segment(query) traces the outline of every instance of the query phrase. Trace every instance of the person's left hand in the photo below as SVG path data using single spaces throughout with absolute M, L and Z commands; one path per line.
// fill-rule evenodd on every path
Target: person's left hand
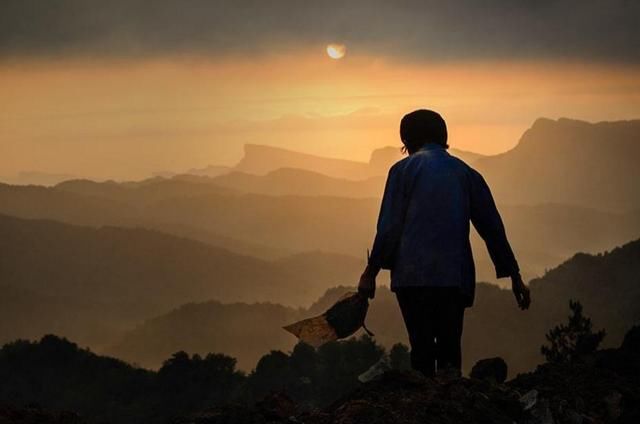
M 376 277 L 366 268 L 361 277 L 358 286 L 358 293 L 362 295 L 371 299 L 375 298 L 376 282 Z
M 520 309 L 525 310 L 529 308 L 531 302 L 530 291 L 528 287 L 524 283 L 520 275 L 516 274 L 517 275 L 512 276 L 512 290 L 516 299 L 518 305 Z

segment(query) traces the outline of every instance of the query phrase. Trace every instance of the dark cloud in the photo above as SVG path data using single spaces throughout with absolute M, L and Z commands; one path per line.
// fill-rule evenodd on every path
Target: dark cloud
M 71 55 L 122 56 L 182 54 L 220 55 L 253 53 L 323 44 L 335 40 L 346 43 L 350 48 L 372 54 L 395 55 L 414 60 L 434 60 L 490 58 L 540 58 L 638 63 L 640 59 L 640 1 L 634 0 L 493 0 L 435 1 L 425 0 L 315 1 L 293 0 L 146 0 L 0 0 L 0 56 L 5 58 Z

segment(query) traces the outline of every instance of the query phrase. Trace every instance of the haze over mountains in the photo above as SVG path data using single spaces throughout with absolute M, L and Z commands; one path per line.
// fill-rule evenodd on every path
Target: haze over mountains
M 607 332 L 606 345 L 614 346 L 620 343 L 624 334 L 633 324 L 640 321 L 640 240 L 638 240 L 605 254 L 593 255 L 579 254 L 549 272 L 543 277 L 530 282 L 534 302 L 529 313 L 524 314 L 517 309 L 511 292 L 483 283 L 478 285 L 476 305 L 466 313 L 464 341 L 466 371 L 479 359 L 497 355 L 506 359 L 513 373 L 530 369 L 543 360 L 539 350 L 547 330 L 566 318 L 570 299 L 581 301 L 596 328 L 605 328 Z M 290 350 L 296 341 L 279 328 L 300 318 L 320 314 L 346 291 L 354 288 L 339 287 L 330 290 L 312 306 L 302 311 L 273 305 L 259 304 L 252 305 L 240 304 L 221 305 L 215 301 L 187 305 L 163 315 L 147 321 L 123 337 L 108 353 L 129 361 L 157 368 L 167 356 L 180 348 L 193 353 L 222 352 L 238 358 L 240 368 L 250 369 L 262 352 L 272 349 Z M 377 342 L 389 347 L 398 342 L 408 343 L 399 309 L 393 295 L 386 289 L 379 289 L 367 318 L 367 325 L 376 335 Z M 248 339 L 243 339 L 242 334 L 248 334 Z
M 568 119 L 539 119 L 524 134 L 515 148 L 503 154 L 478 159 L 474 165 L 490 183 L 495 194 L 500 201 L 514 204 L 563 203 L 609 211 L 628 211 L 640 208 L 640 200 L 637 184 L 640 178 L 640 168 L 637 163 L 640 156 L 640 120 L 592 123 Z
M 626 211 L 640 208 L 640 202 L 635 190 L 635 183 L 640 175 L 636 160 L 640 155 L 640 144 L 639 139 L 640 120 L 592 123 L 564 118 L 556 120 L 542 118 L 535 121 L 531 128 L 525 132 L 515 148 L 502 154 L 487 156 L 451 149 L 450 153 L 477 168 L 489 181 L 500 203 L 518 204 L 561 203 L 614 211 Z M 361 180 L 377 176 L 385 176 L 390 165 L 402 158 L 399 149 L 392 147 L 375 150 L 369 163 L 356 162 L 324 158 L 266 146 L 246 145 L 245 156 L 233 170 L 256 175 L 264 175 L 282 168 L 292 168 L 312 171 L 337 178 Z
M 263 175 L 282 168 L 304 169 L 331 177 L 345 179 L 360 180 L 378 176 L 386 176 L 391 165 L 402 158 L 400 147 L 386 147 L 374 150 L 371 155 L 369 162 L 362 162 L 322 157 L 269 146 L 246 144 L 244 156 L 234 169 L 238 171 L 258 175 Z M 452 149 L 452 153 L 470 163 L 484 156 L 475 153 Z
M 16 175 L 10 176 L 4 176 L 0 177 L 0 181 L 10 184 L 21 185 L 34 185 L 51 186 L 67 180 L 79 178 L 77 176 L 68 174 L 60 174 L 32 171 L 22 171 Z
M 363 180 L 352 180 L 340 178 L 329 177 L 323 174 L 302 169 L 290 168 L 281 168 L 269 172 L 262 176 L 239 172 L 234 172 L 214 178 L 211 182 L 221 187 L 237 190 L 241 192 L 280 196 L 285 195 L 332 196 L 355 198 L 381 197 L 384 189 L 385 177 L 381 176 L 370 177 Z
M 291 256 L 274 262 L 241 255 L 204 243 L 151 230 L 113 227 L 84 227 L 43 220 L 26 220 L 0 215 L 0 244 L 3 254 L 0 258 L 0 279 L 4 284 L 50 296 L 58 296 L 79 300 L 87 299 L 114 306 L 125 316 L 144 317 L 184 303 L 201 299 L 216 299 L 222 301 L 273 301 L 280 299 L 282 303 L 296 305 L 310 303 L 325 291 L 328 277 L 349 274 L 355 278 L 355 270 L 363 266 L 364 262 L 343 255 L 312 252 Z M 326 265 L 341 264 L 336 267 L 319 265 L 315 262 Z
M 165 180 L 148 186 L 111 191 L 96 183 L 81 183 L 82 186 L 95 185 L 94 195 L 68 192 L 68 184 L 61 188 L 16 187 L 0 186 L 0 212 L 25 218 L 52 219 L 75 224 L 95 226 L 103 225 L 150 228 L 198 240 L 242 254 L 250 254 L 269 259 L 293 253 L 317 250 L 344 254 L 363 259 L 372 238 L 380 200 L 373 198 L 360 199 L 314 196 L 270 196 L 251 194 L 222 194 L 217 187 L 200 184 L 187 184 L 188 191 L 179 195 L 168 189 L 165 199 L 160 194 Z M 536 275 L 579 250 L 594 252 L 614 247 L 639 234 L 640 214 L 636 212 L 620 214 L 558 204 L 546 204 L 534 206 L 501 206 L 502 214 L 524 270 L 530 275 Z M 474 237 L 474 245 L 479 264 L 480 279 L 492 278 L 493 273 L 481 241 Z M 154 191 L 153 197 L 146 194 L 147 190 Z
M 372 240 L 384 179 L 382 175 L 355 181 L 327 176 L 317 170 L 356 169 L 363 173 L 383 172 L 391 162 L 399 157 L 399 150 L 392 148 L 375 151 L 369 164 L 327 159 L 261 146 L 250 146 L 240 168 L 254 172 L 265 171 L 266 175 L 255 175 L 236 171 L 213 178 L 187 175 L 125 183 L 71 180 L 49 188 L 0 185 L 0 212 L 25 218 L 52 219 L 74 224 L 96 226 L 104 225 L 149 228 L 197 240 L 238 253 L 270 259 L 308 251 L 334 252 L 362 259 Z M 565 120 L 556 121 L 540 120 L 523 137 L 522 146 L 497 157 L 470 157 L 490 182 L 503 214 L 510 237 L 526 276 L 536 276 L 579 250 L 594 252 L 611 248 L 640 235 L 640 210 L 606 212 L 613 203 L 594 202 L 585 206 L 572 206 L 570 193 L 562 198 L 568 202 L 557 201 L 553 194 L 563 184 L 557 182 L 561 177 L 545 171 L 546 164 L 551 163 L 554 170 L 584 169 L 585 181 L 591 181 L 591 169 L 611 168 L 611 173 L 602 172 L 600 185 L 586 187 L 577 180 L 565 190 L 600 192 L 594 199 L 609 196 L 632 199 L 639 196 L 626 185 L 616 186 L 620 172 L 615 163 L 627 163 L 633 142 L 629 137 L 640 121 L 600 124 L 591 124 Z M 475 237 L 474 245 L 479 265 L 479 279 L 491 280 L 493 272 L 481 242 Z M 565 150 L 568 143 L 579 157 L 589 160 L 576 163 L 573 156 L 554 154 L 558 149 Z M 603 129 L 611 128 L 612 137 L 623 135 L 628 139 L 606 143 L 599 140 L 605 137 Z M 583 137 L 589 152 L 601 149 L 602 155 L 580 153 Z M 316 170 L 269 167 L 286 166 L 303 166 L 309 162 Z M 550 157 L 522 154 L 523 149 L 532 149 Z M 629 181 L 633 181 L 636 170 L 628 169 Z M 630 146 L 624 149 L 609 147 L 617 143 Z M 508 175 L 498 178 L 498 171 L 511 170 Z M 568 142 L 556 140 L 565 131 Z M 522 179 L 535 172 L 531 182 Z M 514 185 L 514 195 L 507 192 Z M 525 202 L 528 192 L 532 198 Z M 258 163 L 269 164 L 259 168 Z
M 318 306 L 311 306 L 328 288 L 356 283 L 373 238 L 387 167 L 402 156 L 396 147 L 376 150 L 368 163 L 325 158 L 263 146 L 247 146 L 245 158 L 234 168 L 207 168 L 187 174 L 128 182 L 69 180 L 50 187 L 0 184 L 0 317 L 13 325 L 0 325 L 0 342 L 54 332 L 99 349 L 105 349 L 142 364 L 155 365 L 173 349 L 220 350 L 237 356 L 245 368 L 269 348 L 285 348 L 291 342 L 280 328 L 284 321 L 318 311 Z M 517 148 L 498 156 L 485 157 L 451 150 L 482 172 L 492 187 L 525 278 L 539 277 L 578 252 L 603 252 L 640 237 L 640 196 L 634 184 L 638 179 L 637 157 L 640 121 L 589 124 L 581 121 L 540 119 L 526 132 Z M 478 281 L 495 282 L 493 269 L 481 239 L 472 234 Z M 229 316 L 238 331 L 252 325 L 271 335 L 266 339 L 254 333 L 255 342 L 242 347 L 242 335 L 213 325 L 217 317 Z M 494 308 L 511 307 L 511 295 L 483 285 L 478 300 L 480 310 L 486 297 L 488 317 Z M 372 308 L 394 315 L 395 300 L 382 289 Z M 180 334 L 153 342 L 151 336 L 165 333 L 175 317 Z M 392 341 L 385 334 L 405 334 L 402 326 L 377 335 L 385 343 Z M 195 317 L 202 317 L 208 328 L 186 325 Z M 372 312 L 372 325 L 386 326 L 384 319 Z M 19 318 L 24 311 L 40 311 L 28 319 Z M 239 319 L 238 311 L 251 311 L 247 320 Z M 246 307 L 255 302 L 277 304 Z M 531 357 L 515 360 L 531 365 Z M 217 311 L 214 319 L 209 316 L 209 309 Z
M 487 1 L 203 0 L 0 0 L 0 424 L 640 424 L 640 189 L 640 0 Z M 463 161 L 486 178 L 496 205 L 482 183 L 452 177 L 435 162 L 420 163 L 417 190 L 402 186 L 398 198 L 424 204 L 418 226 L 427 231 L 414 245 L 416 254 L 443 248 L 424 263 L 429 274 L 474 274 L 475 304 L 464 312 L 461 376 L 438 351 L 435 379 L 412 373 L 407 331 L 391 282 L 402 270 L 380 272 L 364 327 L 357 310 L 327 310 L 358 285 L 373 249 L 383 193 L 393 166 L 412 162 L 402 144 L 441 142 L 445 122 L 450 161 Z M 356 327 L 345 339 L 312 347 L 284 329 L 325 312 L 337 335 Z M 499 272 L 473 225 L 462 235 L 446 218 L 469 212 L 486 236 Z M 423 312 L 444 312 L 458 302 L 453 291 Z M 415 230 L 395 215 L 391 227 Z M 497 204 L 514 256 L 506 249 Z M 470 237 L 462 247 L 448 238 Z M 461 183 L 468 196 L 447 187 Z M 462 258 L 460 270 L 443 268 Z M 437 330 L 439 351 L 446 335 Z M 383 262 L 395 262 L 391 250 Z

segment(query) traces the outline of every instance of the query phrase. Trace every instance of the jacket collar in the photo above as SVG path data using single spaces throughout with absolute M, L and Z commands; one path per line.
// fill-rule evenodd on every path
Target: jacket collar
M 441 145 L 437 143 L 433 143 L 429 142 L 422 146 L 419 150 L 420 151 L 442 150 L 445 150 L 444 146 Z

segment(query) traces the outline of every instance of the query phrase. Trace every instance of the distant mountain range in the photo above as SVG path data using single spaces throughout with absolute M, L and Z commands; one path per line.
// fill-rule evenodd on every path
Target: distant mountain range
M 626 212 L 640 209 L 640 197 L 634 183 L 640 178 L 640 167 L 635 163 L 640 155 L 640 120 L 592 123 L 567 119 L 552 120 L 540 118 L 525 133 L 515 148 L 500 155 L 486 156 L 450 149 L 450 153 L 459 157 L 479 170 L 490 184 L 498 203 L 510 205 L 555 203 L 573 205 L 607 211 Z M 391 147 L 374 150 L 369 163 L 328 158 L 263 145 L 246 145 L 244 158 L 233 168 L 215 167 L 173 177 L 174 184 L 179 184 L 174 180 L 197 182 L 243 192 L 270 195 L 321 195 L 347 197 L 380 197 L 384 184 L 384 179 L 390 166 L 402 157 L 399 148 Z
M 223 352 L 236 358 L 241 369 L 251 370 L 263 354 L 271 350 L 289 351 L 295 343 L 295 339 L 288 333 L 284 331 L 282 327 L 303 318 L 303 310 L 266 303 L 239 303 L 225 304 L 215 301 L 186 304 L 167 313 L 145 321 L 128 332 L 118 342 L 104 350 L 104 353 L 120 358 L 125 358 L 146 367 L 158 368 L 167 357 L 180 349 L 192 353 Z
M 155 173 L 154 177 L 170 178 L 181 175 L 191 175 L 212 178 L 234 172 L 259 176 L 269 174 L 280 169 L 300 169 L 342 180 L 364 180 L 374 177 L 384 177 L 391 165 L 403 157 L 399 147 L 388 146 L 376 149 L 372 152 L 369 162 L 358 161 L 324 157 L 272 146 L 256 144 L 245 144 L 244 149 L 244 155 L 236 166 L 221 166 L 211 165 L 201 168 L 193 168 L 184 172 L 177 172 L 163 171 Z M 451 148 L 452 153 L 469 163 L 485 156 L 483 155 Z
M 215 194 L 210 195 L 171 197 L 146 205 L 135 204 L 129 209 L 138 210 L 137 225 L 164 229 L 163 225 L 169 223 L 182 223 L 226 237 L 297 252 L 312 250 L 320 250 L 362 257 L 373 237 L 380 201 L 374 198 L 360 199 L 341 197 L 313 196 L 271 196 L 251 194 L 231 195 Z M 534 206 L 502 206 L 501 210 L 512 242 L 520 256 L 523 267 L 535 275 L 558 263 L 578 250 L 592 252 L 613 247 L 640 235 L 640 211 L 626 214 L 605 213 L 595 210 L 558 204 L 546 204 Z M 479 267 L 481 278 L 491 278 L 492 273 L 481 241 L 474 237 L 475 250 L 481 262 L 486 262 L 488 267 Z
M 323 174 L 331 177 L 358 180 L 381 174 L 379 170 L 370 168 L 369 163 L 322 157 L 269 146 L 246 144 L 244 150 L 244 156 L 234 169 L 238 171 L 258 175 L 263 175 L 281 168 L 294 168 L 303 169 Z
M 249 176 L 238 179 L 232 174 L 221 178 L 234 182 L 227 187 L 215 184 L 216 179 L 200 177 L 149 180 L 135 183 L 95 182 L 83 180 L 65 182 L 53 188 L 0 185 L 0 213 L 25 218 L 52 219 L 72 224 L 96 226 L 143 227 L 197 240 L 238 253 L 270 260 L 295 253 L 318 250 L 363 258 L 373 238 L 380 201 L 376 197 L 358 198 L 309 195 L 272 195 L 279 190 L 296 189 L 296 180 L 304 180 L 303 175 L 322 182 L 313 189 L 321 193 L 321 187 L 331 187 L 336 180 L 306 171 L 275 170 L 276 178 Z M 500 205 L 510 238 L 526 275 L 532 277 L 557 264 L 577 251 L 595 252 L 617 246 L 640 235 L 640 211 L 622 214 L 560 204 L 541 204 L 529 206 Z M 473 242 L 478 262 L 478 279 L 492 280 L 493 271 L 481 241 L 474 235 Z M 238 191 L 253 185 L 273 194 L 267 195 Z M 242 184 L 244 178 L 273 182 L 269 184 Z M 287 183 L 287 173 L 300 176 Z M 344 184 L 344 192 L 354 187 Z
M 635 184 L 640 177 L 640 168 L 636 163 L 640 153 L 640 120 L 592 123 L 568 119 L 553 120 L 540 118 L 526 131 L 515 148 L 502 154 L 487 156 L 451 149 L 450 152 L 478 169 L 490 183 L 499 204 L 529 204 L 559 203 L 607 211 L 626 212 L 640 209 L 640 199 Z M 379 197 L 384 185 L 384 178 L 390 166 L 402 157 L 399 147 L 386 147 L 373 151 L 369 162 L 362 162 L 322 157 L 269 146 L 248 144 L 242 159 L 235 167 L 210 166 L 205 168 L 189 170 L 179 176 L 169 173 L 138 183 L 101 183 L 112 187 L 165 182 L 153 187 L 164 187 L 173 184 L 176 191 L 185 190 L 181 183 L 202 183 L 194 193 L 226 188 L 242 192 L 270 195 L 321 195 L 347 197 Z M 33 182 L 49 185 L 64 177 L 25 172 L 25 177 L 34 176 Z M 76 192 L 81 189 L 79 181 L 62 183 L 59 187 Z M 23 185 L 28 179 L 22 178 L 12 182 Z
M 578 254 L 542 277 L 531 282 L 533 303 L 530 310 L 525 312 L 518 310 L 512 293 L 487 284 L 478 284 L 475 307 L 467 310 L 463 345 L 466 371 L 479 359 L 495 356 L 505 357 L 513 373 L 530 369 L 543 360 L 538 348 L 544 343 L 544 334 L 553 326 L 565 321 L 569 311 L 569 299 L 580 300 L 588 317 L 592 317 L 595 329 L 605 328 L 608 334 L 604 344 L 610 346 L 619 344 L 625 332 L 640 320 L 640 239 L 607 253 L 595 255 Z M 354 288 L 340 287 L 330 290 L 306 311 L 278 307 L 274 305 L 222 305 L 216 302 L 190 304 L 148 321 L 130 332 L 108 352 L 129 361 L 155 367 L 171 352 L 181 349 L 194 353 L 220 351 L 238 358 L 241 368 L 250 369 L 261 352 L 273 349 L 289 350 L 296 340 L 280 328 L 288 322 L 322 313 L 344 292 Z M 376 341 L 388 347 L 399 341 L 407 343 L 406 333 L 395 298 L 387 289 L 381 288 L 372 302 L 366 324 L 376 335 Z M 249 336 L 247 340 L 238 335 L 246 331 Z
M 0 280 L 14 286 L 53 296 L 63 296 L 81 299 L 96 299 L 106 303 L 130 303 L 133 311 L 141 313 L 161 310 L 197 299 L 246 300 L 274 300 L 285 290 L 291 290 L 291 300 L 310 288 L 310 283 L 302 277 L 292 275 L 268 262 L 235 254 L 206 244 L 149 230 L 112 227 L 90 228 L 43 220 L 24 220 L 0 215 L 0 245 L 3 253 L 0 257 Z M 301 279 L 307 283 L 297 285 Z
M 220 195 L 171 198 L 142 207 L 95 196 L 80 195 L 55 189 L 26 188 L 26 193 L 11 186 L 12 196 L 5 197 L 0 206 L 31 215 L 47 215 L 70 221 L 79 220 L 97 227 L 83 227 L 50 221 L 20 219 L 7 216 L 0 217 L 0 280 L 5 287 L 0 288 L 0 323 L 0 342 L 20 337 L 37 337 L 50 332 L 67 335 L 96 348 L 114 345 L 122 333 L 143 320 L 185 303 L 210 299 L 226 302 L 245 302 L 268 301 L 293 305 L 308 305 L 329 287 L 341 284 L 354 284 L 364 264 L 364 249 L 372 232 L 378 205 L 376 200 L 314 197 L 280 197 L 249 195 Z M 538 275 L 575 251 L 607 249 L 623 242 L 632 234 L 638 235 L 638 214 L 617 215 L 561 205 L 503 207 L 503 214 L 525 275 Z M 140 228 L 98 227 L 119 219 L 130 224 L 169 222 L 188 222 L 188 227 L 173 228 L 166 223 L 168 231 L 199 234 L 205 243 Z M 241 255 L 219 247 L 215 243 L 240 249 L 271 251 L 270 244 L 289 248 L 268 261 Z M 473 239 L 479 279 L 490 279 L 494 271 L 481 242 Z M 135 362 L 155 365 L 157 360 L 140 346 L 113 348 Z M 388 314 L 377 319 L 372 315 L 372 325 L 383 327 L 397 312 L 394 299 L 381 289 L 375 303 L 389 305 Z M 469 314 L 475 314 L 481 306 L 483 296 L 498 296 L 507 307 L 511 307 L 512 297 L 488 286 L 481 285 L 478 304 Z M 283 323 L 263 318 L 254 320 L 254 328 L 277 329 Z M 386 335 L 404 334 L 400 320 L 392 330 L 375 333 L 381 341 L 387 342 Z M 256 359 L 238 347 L 234 352 L 244 366 Z M 185 350 L 205 346 L 219 331 L 215 326 L 206 330 L 214 333 L 200 344 L 184 345 Z M 175 345 L 160 345 L 158 361 Z M 287 343 L 287 335 L 278 333 L 276 337 L 267 339 Z M 353 256 L 331 253 L 350 247 Z M 307 247 L 325 251 L 295 254 Z M 253 239 L 255 244 L 237 243 L 238 239 Z M 236 238 L 217 237 L 217 233 L 234 234 Z
M 308 170 L 336 178 L 356 180 L 361 180 L 373 177 L 386 176 L 391 165 L 403 157 L 399 147 L 384 147 L 373 151 L 369 162 L 362 162 L 330 158 L 302 153 L 290 150 L 268 146 L 251 144 L 246 144 L 245 153 L 242 159 L 234 169 L 241 172 L 258 175 L 264 175 L 281 168 L 292 168 Z M 452 153 L 471 163 L 483 156 L 479 154 L 452 149 Z
M 97 350 L 103 349 L 121 339 L 123 333 L 131 329 L 139 319 L 140 313 L 132 312 L 133 306 L 125 304 L 119 305 L 94 298 L 80 299 L 76 296 L 61 293 L 52 295 L 39 293 L 41 292 L 8 285 L 13 281 L 5 275 L 0 286 L 0 344 L 19 339 L 38 339 L 46 334 L 52 333 L 63 334 Z M 145 305 L 142 305 L 143 311 L 147 309 Z
M 636 165 L 640 154 L 640 120 L 591 123 L 563 118 L 556 120 L 541 118 L 534 122 L 533 126 L 525 132 L 515 148 L 502 154 L 487 156 L 451 149 L 451 153 L 478 169 L 488 180 L 499 203 L 512 204 L 562 203 L 608 211 L 626 211 L 640 209 L 640 197 L 635 183 L 640 179 L 640 168 Z M 336 178 L 356 180 L 366 180 L 371 177 L 385 177 L 390 165 L 402 158 L 398 148 L 388 147 L 374 151 L 369 163 L 330 159 L 266 146 L 246 145 L 244 158 L 233 170 L 256 175 L 266 175 L 282 168 L 293 168 L 315 172 Z M 285 175 L 270 175 L 266 180 L 245 178 L 244 185 L 239 175 L 218 180 L 241 190 L 267 194 L 304 194 L 304 184 L 294 184 L 287 190 L 283 190 Z M 335 183 L 332 190 L 325 184 L 325 194 L 340 196 L 345 192 L 378 194 L 384 185 L 376 180 L 348 188 L 348 183 Z M 289 171 L 291 183 L 297 175 Z M 318 183 L 310 182 L 310 188 Z
M 376 176 L 357 181 L 331 177 L 312 171 L 293 168 L 282 168 L 268 172 L 265 176 L 239 172 L 232 172 L 212 179 L 211 183 L 221 187 L 235 190 L 240 192 L 279 196 L 286 195 L 325 196 L 333 196 L 353 198 L 381 197 L 384 189 L 385 177 L 381 176 Z
M 79 341 L 100 345 L 127 326 L 185 303 L 205 299 L 214 299 L 226 302 L 254 302 L 269 301 L 292 305 L 308 305 L 330 286 L 346 281 L 355 282 L 365 261 L 341 255 L 316 252 L 293 256 L 273 262 L 240 255 L 203 243 L 150 230 L 112 227 L 90 228 L 43 220 L 27 220 L 0 215 L 0 342 L 19 337 L 38 336 L 51 331 L 72 335 Z M 25 317 L 20 316 L 29 311 L 38 311 Z
M 329 159 L 259 146 L 248 147 L 245 160 L 231 172 L 210 176 L 208 172 L 129 182 L 70 180 L 51 187 L 0 184 L 0 321 L 22 324 L 0 326 L 0 341 L 21 336 L 36 337 L 49 329 L 95 346 L 113 345 L 123 331 L 144 320 L 193 301 L 244 302 L 271 302 L 305 308 L 331 286 L 354 284 L 364 264 L 365 253 L 373 238 L 386 168 L 401 155 L 396 147 L 375 151 L 369 163 Z M 490 182 L 525 278 L 536 277 L 580 251 L 590 253 L 608 250 L 640 237 L 640 194 L 634 185 L 638 178 L 637 156 L 640 121 L 591 124 L 561 119 L 537 121 L 514 150 L 494 157 L 468 157 Z M 474 234 L 472 238 L 479 281 L 495 281 L 493 268 L 481 240 Z M 22 311 L 39 311 L 30 319 L 17 318 Z M 141 349 L 121 347 L 132 356 Z M 497 288 L 485 287 L 490 296 Z M 257 167 L 263 158 L 269 166 Z M 382 289 L 379 301 L 386 299 Z
M 621 211 L 636 210 L 640 208 L 640 192 L 636 184 L 640 179 L 640 167 L 638 163 L 640 156 L 640 120 L 592 123 L 567 119 L 552 120 L 539 118 L 524 134 L 514 149 L 502 154 L 479 159 L 473 164 L 488 180 L 497 198 L 501 203 L 520 204 L 535 204 L 551 202 L 569 204 L 609 211 Z
M 67 174 L 61 174 L 32 171 L 24 171 L 17 174 L 18 175 L 0 177 L 0 181 L 10 184 L 21 185 L 34 185 L 51 186 L 67 180 L 79 178 L 78 176 Z

